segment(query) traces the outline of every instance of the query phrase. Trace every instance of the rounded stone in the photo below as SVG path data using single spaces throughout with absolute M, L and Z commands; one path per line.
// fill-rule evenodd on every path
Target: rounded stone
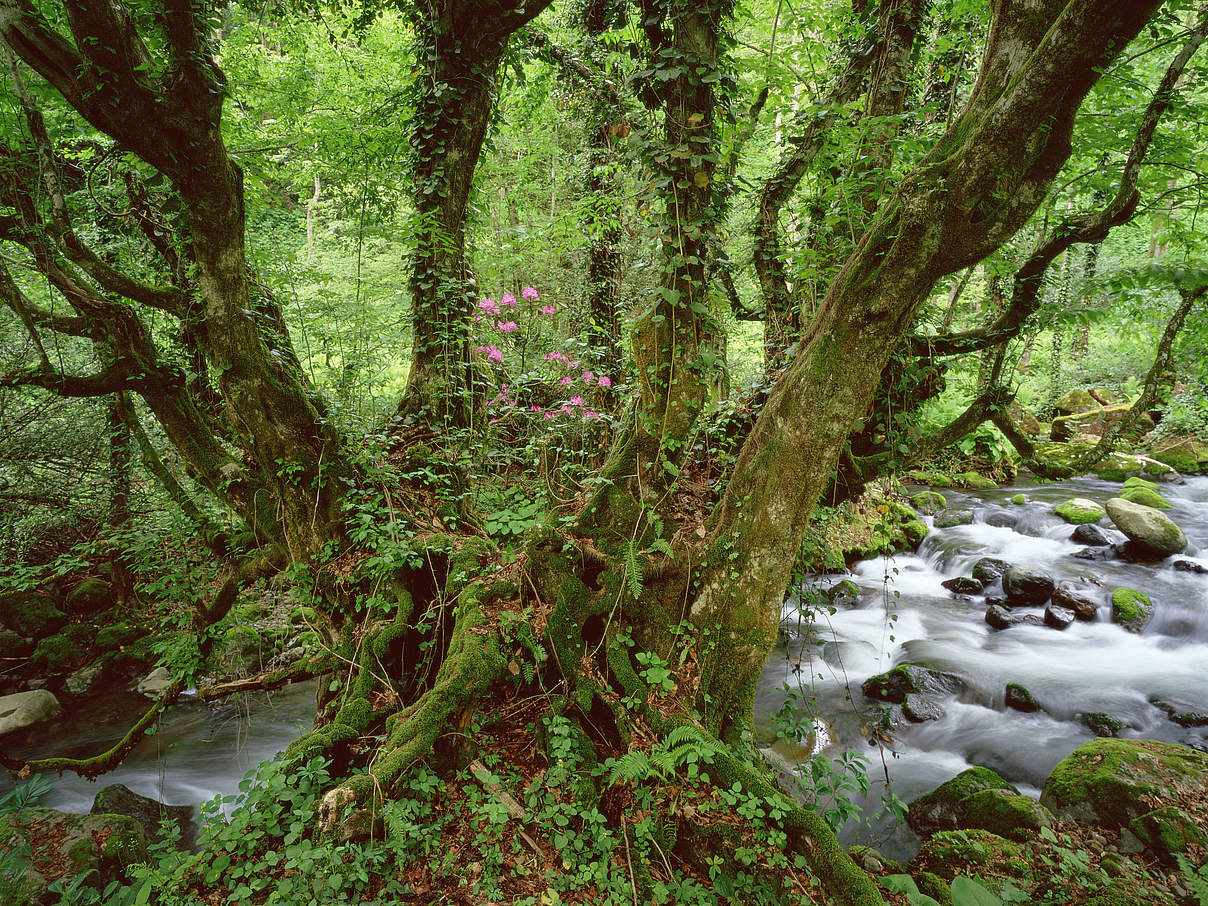
M 1163 557 L 1182 552 L 1187 547 L 1187 540 L 1182 530 L 1171 520 L 1158 510 L 1117 497 L 1109 500 L 1106 505 L 1107 513 L 1115 525 L 1133 542 Z
M 1055 587 L 1055 581 L 1051 575 L 1039 569 L 1026 566 L 1011 566 L 1002 575 L 1003 588 L 1009 606 L 1033 606 L 1042 604 L 1048 599 Z
M 1105 515 L 1106 511 L 1103 506 L 1094 501 L 1084 498 L 1072 498 L 1056 506 L 1053 511 L 1065 521 L 1076 525 L 1096 523 Z

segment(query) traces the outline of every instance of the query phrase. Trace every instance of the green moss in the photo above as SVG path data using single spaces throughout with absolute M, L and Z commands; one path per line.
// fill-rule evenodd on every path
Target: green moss
M 998 483 L 993 479 L 975 472 L 961 472 L 953 475 L 953 481 L 959 486 L 972 489 L 992 489 L 998 487 Z
M 69 612 L 77 614 L 93 614 L 101 612 L 113 606 L 109 584 L 100 578 L 86 578 L 73 588 L 68 594 L 65 601 L 65 607 Z
M 242 622 L 255 622 L 264 619 L 270 615 L 271 611 L 267 604 L 261 601 L 251 601 L 237 607 L 234 611 L 235 618 Z
M 43 639 L 37 644 L 31 659 L 33 664 L 37 669 L 53 673 L 63 672 L 84 662 L 87 658 L 93 636 L 93 629 L 81 624 L 71 624 L 58 633 Z
M 1009 498 L 1009 501 L 1013 504 L 1018 505 L 1022 505 L 1026 504 L 1027 500 L 1024 494 L 1020 493 L 1014 495 Z
M 1028 877 L 1030 872 L 1021 846 L 989 831 L 977 829 L 936 832 L 924 845 L 917 860 L 927 870 L 949 881 L 957 875 L 983 874 L 1020 878 Z
M 950 906 L 953 902 L 950 883 L 932 872 L 923 871 L 913 875 L 919 892 L 926 896 L 930 896 L 943 906 Z
M 1054 509 L 1054 513 L 1069 523 L 1077 525 L 1098 522 L 1106 513 L 1105 509 L 1096 502 L 1083 498 L 1074 498 L 1057 505 Z
M 1128 488 L 1137 487 L 1148 488 L 1155 491 L 1159 490 L 1159 486 L 1155 483 L 1137 476 L 1131 476 L 1122 483 L 1122 488 Z
M 1042 827 L 1052 827 L 1053 818 L 1050 812 L 1037 801 L 1025 795 L 1013 794 L 1006 790 L 981 790 L 961 800 L 958 805 L 963 818 L 962 827 L 986 830 L 1004 837 L 1025 842 L 1034 837 Z
M 1133 624 L 1139 621 L 1146 620 L 1152 611 L 1151 601 L 1145 593 L 1130 588 L 1120 587 L 1113 591 L 1111 600 L 1113 621 L 1122 624 Z
M 1151 488 L 1140 486 L 1134 486 L 1130 487 L 1126 485 L 1120 491 L 1118 496 L 1131 502 L 1157 509 L 1171 509 L 1172 507 L 1161 494 Z
M 103 651 L 110 651 L 126 645 L 142 637 L 146 630 L 138 626 L 125 622 L 121 622 L 101 628 L 96 635 L 96 646 Z
M 1194 848 L 1208 849 L 1208 835 L 1183 811 L 1171 805 L 1144 814 L 1129 822 L 1129 829 L 1145 847 L 1170 867 L 1176 864 L 1178 855 L 1185 854 Z
M 911 505 L 917 511 L 926 515 L 930 515 L 947 506 L 947 500 L 943 495 L 934 491 L 929 490 L 916 493 L 909 498 Z
M 907 479 L 918 484 L 928 485 L 932 487 L 945 488 L 951 488 L 954 482 L 945 474 L 939 472 L 929 471 L 915 470 L 905 474 Z
M 300 606 L 292 609 L 289 614 L 290 623 L 297 625 L 315 625 L 318 618 L 316 610 L 312 607 L 308 606 Z
M 24 637 L 40 638 L 53 633 L 65 625 L 68 620 L 67 616 L 57 608 L 50 596 L 38 591 L 26 591 L 0 596 L 0 622 Z

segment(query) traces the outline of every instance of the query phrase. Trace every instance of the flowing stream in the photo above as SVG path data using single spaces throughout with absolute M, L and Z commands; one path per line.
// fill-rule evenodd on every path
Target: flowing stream
M 798 714 L 811 714 L 799 698 L 811 699 L 822 722 L 821 750 L 832 757 L 849 748 L 868 755 L 871 787 L 863 802 L 866 819 L 846 826 L 840 839 L 870 843 L 892 858 L 910 856 L 920 844 L 910 829 L 886 817 L 876 818 L 888 779 L 893 792 L 907 802 L 973 765 L 991 767 L 1026 793 L 1036 796 L 1054 764 L 1094 736 L 1079 716 L 1102 711 L 1122 721 L 1121 737 L 1165 739 L 1208 749 L 1208 728 L 1183 729 L 1152 703 L 1155 699 L 1177 704 L 1181 710 L 1208 711 L 1208 576 L 1173 569 L 1177 559 L 1208 565 L 1208 477 L 1160 488 L 1173 507 L 1168 514 L 1188 535 L 1186 553 L 1149 566 L 1120 560 L 1085 560 L 1072 555 L 1087 548 L 1069 539 L 1073 528 L 1051 512 L 1054 505 L 1075 496 L 1106 503 L 1120 485 L 1091 479 L 1044 485 L 1023 485 L 969 494 L 943 490 L 950 509 L 972 510 L 973 523 L 931 531 L 916 553 L 858 563 L 850 577 L 861 589 L 856 602 L 805 610 L 793 600 L 785 611 L 786 637 L 764 668 L 756 703 L 757 733 L 765 741 L 777 732 L 773 715 L 790 698 Z M 984 621 L 986 606 L 980 595 L 960 598 L 940 585 L 945 579 L 969 575 L 973 563 L 986 556 L 1043 569 L 1059 581 L 1089 579 L 1083 590 L 1099 601 L 1097 620 L 1058 630 L 1042 625 L 1017 625 L 995 632 Z M 942 718 L 896 728 L 888 745 L 870 745 L 867 738 L 880 706 L 860 693 L 861 682 L 900 663 L 920 663 L 960 677 L 966 691 L 935 699 L 944 711 Z M 1153 619 L 1139 635 L 1111 623 L 1110 594 L 1118 585 L 1145 591 L 1154 603 Z M 1005 708 L 1005 686 L 1012 681 L 1027 687 L 1041 707 L 1033 714 Z M 806 601 L 842 577 L 829 577 L 819 588 L 802 590 Z M 780 759 L 786 774 L 803 759 Z M 1008 499 L 1021 492 L 1028 502 L 1015 505 Z M 1042 614 L 1041 607 L 1013 611 Z M 1114 541 L 1125 537 L 1108 528 Z
M 1152 565 L 1075 558 L 1084 546 L 1069 540 L 1073 528 L 1051 513 L 1054 505 L 1075 495 L 1105 502 L 1120 485 L 1092 480 L 1012 487 L 970 494 L 944 490 L 950 509 L 972 509 L 972 524 L 932 530 L 917 553 L 859 563 L 850 577 L 861 589 L 857 600 L 828 609 L 799 605 L 843 577 L 830 577 L 785 606 L 786 642 L 770 656 L 756 697 L 756 729 L 766 743 L 776 735 L 775 713 L 788 701 L 799 717 L 817 713 L 815 747 L 834 758 L 846 749 L 863 752 L 869 759 L 870 791 L 860 802 L 869 818 L 846 825 L 842 838 L 875 844 L 888 856 L 902 858 L 915 852 L 919 842 L 907 827 L 878 812 L 888 776 L 892 791 L 907 802 L 974 764 L 993 768 L 1025 792 L 1036 796 L 1052 766 L 1093 735 L 1078 717 L 1086 712 L 1105 712 L 1124 722 L 1123 737 L 1171 739 L 1208 749 L 1208 729 L 1182 729 L 1151 702 L 1161 698 L 1188 710 L 1208 711 L 1208 575 L 1173 570 L 1175 559 L 1208 565 L 1208 500 L 1208 477 L 1161 488 L 1173 507 L 1169 514 L 1189 536 L 1186 554 Z M 280 752 L 309 725 L 315 711 L 313 682 L 215 709 L 197 701 L 181 703 L 102 784 L 119 783 L 170 804 L 194 804 L 234 793 L 248 769 Z M 1077 622 L 1064 631 L 1023 624 L 995 632 L 985 623 L 982 597 L 959 598 L 941 586 L 943 579 L 969 574 L 972 564 L 984 555 L 1041 568 L 1060 580 L 1089 579 L 1098 584 L 1087 588 L 1101 602 L 1096 622 Z M 860 682 L 897 664 L 920 662 L 960 677 L 966 691 L 938 699 L 944 717 L 895 729 L 890 745 L 870 745 L 867 738 L 879 706 L 861 694 Z M 91 755 L 114 743 L 147 702 L 134 695 L 71 705 L 64 725 L 13 754 L 26 758 L 55 754 Z M 1154 617 L 1141 634 L 1130 633 L 1110 621 L 1110 591 L 1120 584 L 1147 592 L 1155 604 Z M 57 779 L 42 804 L 67 811 L 87 812 L 99 785 L 69 774 Z M 1024 684 L 1042 707 L 1031 715 L 1004 708 L 1006 683 Z M 805 764 L 806 749 L 773 755 L 786 775 Z M 1010 496 L 1024 493 L 1026 504 L 1011 504 Z M 9 778 L 0 773 L 0 793 L 9 788 Z

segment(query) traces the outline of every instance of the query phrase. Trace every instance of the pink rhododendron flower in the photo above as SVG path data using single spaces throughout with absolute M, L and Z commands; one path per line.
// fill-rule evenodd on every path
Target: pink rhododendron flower
M 582 378 L 585 382 L 590 383 L 594 382 L 595 376 L 593 372 L 588 371 L 582 374 Z
M 505 322 L 501 321 L 496 324 L 496 328 L 508 335 L 518 329 L 517 323 L 513 321 L 507 321 Z
M 498 307 L 496 302 L 490 298 L 484 298 L 479 302 L 478 307 L 489 314 L 498 314 Z
M 548 420 L 554 418 L 554 413 L 551 411 L 546 411 L 544 414 L 544 418 Z
M 563 385 L 570 384 L 573 380 L 573 378 L 569 376 L 564 376 L 566 377 L 561 378 L 559 383 Z
M 570 398 L 568 402 L 571 405 L 578 407 L 582 407 L 584 404 L 583 398 L 577 395 Z
M 486 353 L 488 360 L 502 363 L 503 359 L 503 354 L 500 349 L 492 345 L 488 346 L 478 346 L 475 351 L 481 353 Z
M 499 304 L 505 307 L 514 307 L 517 303 L 516 297 L 511 294 L 504 294 L 501 298 Z
M 610 378 L 607 376 L 600 376 L 598 380 L 598 385 L 601 387 L 611 387 L 612 383 Z
M 541 307 L 540 311 L 543 315 L 552 316 L 555 314 L 555 307 L 552 305 L 546 305 Z
M 522 296 L 525 300 L 532 301 L 538 299 L 538 291 L 533 287 L 529 286 L 524 288 L 522 292 Z

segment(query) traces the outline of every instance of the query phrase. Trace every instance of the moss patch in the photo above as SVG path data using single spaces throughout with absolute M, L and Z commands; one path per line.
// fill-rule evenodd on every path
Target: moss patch
M 1131 588 L 1120 587 L 1113 591 L 1111 600 L 1113 621 L 1130 631 L 1139 632 L 1148 621 L 1152 613 L 1152 604 L 1148 596 L 1142 592 Z
M 1100 504 L 1085 498 L 1073 498 L 1057 505 L 1054 509 L 1054 513 L 1069 523 L 1077 525 L 1079 524 L 1096 523 L 1106 515 L 1106 510 Z

